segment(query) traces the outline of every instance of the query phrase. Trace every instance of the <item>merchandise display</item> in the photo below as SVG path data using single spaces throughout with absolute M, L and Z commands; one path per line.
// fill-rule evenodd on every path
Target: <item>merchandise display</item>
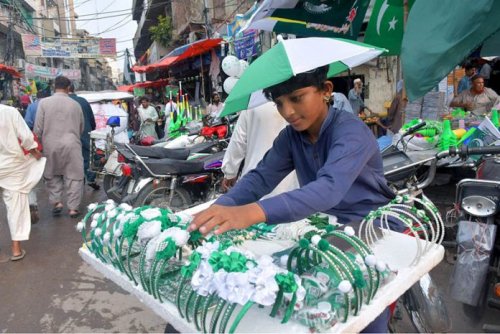
M 385 236 L 388 217 L 399 217 L 408 227 L 408 234 L 413 235 L 418 245 L 417 257 L 421 257 L 442 239 L 442 222 L 429 200 L 406 197 L 399 197 L 388 205 L 370 214 L 361 224 L 357 233 L 355 227 L 338 225 L 334 216 L 315 215 L 296 223 L 276 225 L 258 224 L 246 230 L 228 232 L 221 235 L 201 235 L 198 231 L 188 232 L 187 228 L 192 218 L 189 214 L 151 207 L 133 208 L 125 204 L 118 205 L 111 201 L 89 205 L 87 214 L 76 226 L 82 234 L 85 249 L 89 251 L 97 261 L 121 273 L 125 279 L 161 304 L 175 305 L 178 315 L 201 332 L 235 332 L 242 321 L 254 309 L 263 310 L 270 317 L 280 319 L 280 323 L 296 322 L 315 332 L 325 331 L 363 312 L 363 305 L 369 305 L 381 288 L 397 276 L 397 269 L 392 268 L 372 250 L 371 245 Z M 280 251 L 257 255 L 244 246 L 249 242 L 278 243 L 286 239 L 289 245 Z M 375 222 L 378 218 L 381 223 L 380 229 Z

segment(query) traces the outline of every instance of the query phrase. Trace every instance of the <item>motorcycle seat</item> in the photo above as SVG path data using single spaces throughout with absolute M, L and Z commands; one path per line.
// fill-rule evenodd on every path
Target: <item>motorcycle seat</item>
M 128 145 L 140 156 L 155 159 L 167 159 L 182 160 L 186 160 L 190 153 L 190 149 L 171 149 L 160 147 L 148 147 L 130 144 L 132 145 Z
M 222 160 L 224 152 L 218 152 L 218 153 L 205 156 L 197 157 L 191 160 L 158 159 L 144 161 L 145 163 L 154 174 L 161 175 L 175 174 L 178 175 L 185 175 L 206 172 L 206 169 L 213 169 L 218 167 L 213 165 Z

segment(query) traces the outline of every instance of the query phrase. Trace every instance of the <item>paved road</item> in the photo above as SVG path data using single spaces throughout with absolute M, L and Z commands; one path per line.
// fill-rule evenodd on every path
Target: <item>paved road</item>
M 55 219 L 51 216 L 45 193 L 42 189 L 39 194 L 41 210 L 41 221 L 32 227 L 31 240 L 23 244 L 27 252 L 26 258 L 20 262 L 0 264 L 0 332 L 163 332 L 165 322 L 144 306 L 136 299 L 83 263 L 77 253 L 82 241 L 74 227 L 77 220 L 68 218 L 67 214 Z M 460 305 L 447 298 L 445 299 L 452 319 L 452 332 L 481 332 L 482 321 L 474 321 L 465 315 Z M 443 208 L 452 201 L 454 188 L 449 186 L 429 188 L 428 193 L 435 202 Z M 447 293 L 448 277 L 453 267 L 444 261 L 431 273 L 443 292 Z M 0 205 L 0 245 L 4 252 L 8 250 L 10 242 L 4 207 Z M 106 199 L 102 192 L 95 192 L 87 187 L 84 200 L 85 204 Z M 483 321 L 500 324 L 500 310 L 487 310 L 484 314 Z M 415 331 L 404 321 L 398 330 L 402 331 Z

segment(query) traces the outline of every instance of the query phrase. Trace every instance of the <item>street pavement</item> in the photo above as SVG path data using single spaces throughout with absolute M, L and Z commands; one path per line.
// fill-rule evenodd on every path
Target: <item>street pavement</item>
M 22 261 L 16 262 L 0 263 L 0 332 L 163 332 L 165 325 L 164 321 L 135 298 L 104 277 L 82 261 L 78 254 L 78 249 L 81 245 L 81 235 L 74 229 L 78 219 L 70 219 L 65 209 L 61 217 L 53 218 L 47 199 L 47 195 L 42 186 L 39 192 L 40 222 L 33 226 L 30 240 L 22 244 L 28 253 Z M 487 309 L 480 319 L 472 319 L 465 314 L 462 306 L 447 297 L 448 279 L 453 267 L 444 260 L 431 274 L 445 296 L 445 300 L 452 322 L 451 332 L 480 332 L 483 322 L 500 324 L 500 310 Z M 426 192 L 443 211 L 450 205 L 454 197 L 454 185 L 430 187 Z M 10 253 L 10 238 L 3 204 L 0 204 L 0 246 L 3 253 Z M 104 192 L 85 187 L 84 205 L 106 199 Z M 403 332 L 415 332 L 408 322 L 403 320 L 399 323 L 397 330 Z

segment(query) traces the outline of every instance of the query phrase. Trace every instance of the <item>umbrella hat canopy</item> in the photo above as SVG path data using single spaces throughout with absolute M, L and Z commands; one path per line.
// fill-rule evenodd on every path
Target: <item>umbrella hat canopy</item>
M 225 116 L 243 110 L 255 107 L 266 102 L 261 90 L 283 82 L 300 73 L 307 72 L 322 66 L 329 65 L 328 78 L 345 71 L 350 68 L 360 65 L 380 55 L 386 50 L 350 40 L 329 38 L 311 37 L 299 39 L 291 39 L 280 42 L 253 62 L 238 81 L 225 102 L 225 106 L 221 116 Z

